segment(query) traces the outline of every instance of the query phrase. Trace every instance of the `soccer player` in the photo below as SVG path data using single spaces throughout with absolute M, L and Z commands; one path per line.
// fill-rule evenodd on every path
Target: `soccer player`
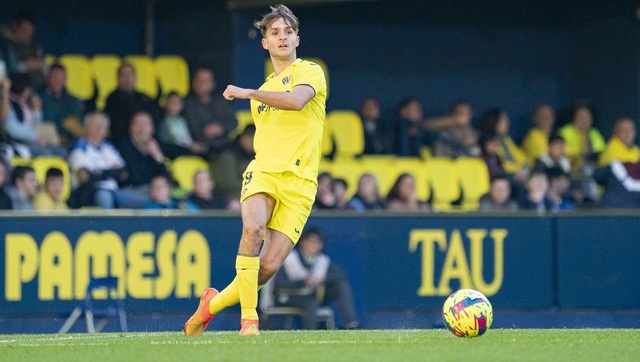
M 184 333 L 188 336 L 200 335 L 214 316 L 226 307 L 241 303 L 241 336 L 255 336 L 260 335 L 257 310 L 258 291 L 278 270 L 298 240 L 311 210 L 317 188 L 317 176 L 321 152 L 321 143 L 325 121 L 326 81 L 320 66 L 297 58 L 296 49 L 299 44 L 298 19 L 286 6 L 278 5 L 254 24 L 263 33 L 262 45 L 269 53 L 275 70 L 258 90 L 240 88 L 230 84 L 223 93 L 226 99 L 250 99 L 252 113 L 256 127 L 254 143 L 256 155 L 245 171 L 240 197 L 243 228 L 236 261 L 236 277 L 221 293 L 211 287 L 204 290 L 197 310 L 185 324 Z

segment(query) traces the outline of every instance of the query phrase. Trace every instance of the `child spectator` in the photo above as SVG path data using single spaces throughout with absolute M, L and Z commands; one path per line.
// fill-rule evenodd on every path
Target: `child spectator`
M 194 211 L 198 210 L 198 207 L 190 201 L 180 200 L 174 199 L 171 195 L 171 185 L 172 183 L 169 177 L 165 174 L 158 174 L 151 179 L 150 188 L 150 195 L 151 201 L 145 205 L 145 209 L 178 209 Z
M 194 186 L 193 190 L 188 199 L 201 210 L 225 209 L 230 210 L 239 211 L 240 207 L 239 201 L 236 198 L 231 201 L 222 193 L 215 188 L 215 181 L 211 178 L 210 173 L 206 170 L 199 170 L 194 175 L 193 181 Z
M 164 143 L 177 145 L 189 149 L 196 154 L 203 154 L 207 151 L 207 147 L 203 144 L 199 142 L 194 142 L 189 130 L 186 119 L 181 114 L 183 107 L 183 100 L 177 92 L 170 92 L 167 96 L 166 101 L 165 116 L 160 123 L 158 131 L 158 137 Z
M 33 204 L 34 209 L 40 211 L 53 211 L 68 210 L 68 207 L 65 201 L 60 198 L 64 187 L 64 176 L 62 171 L 58 168 L 49 168 L 46 173 L 43 189 L 34 197 Z
M 479 201 L 479 211 L 515 211 L 519 209 L 518 203 L 514 200 L 510 198 L 511 192 L 511 184 L 509 178 L 505 175 L 498 175 L 491 180 L 491 184 L 489 192 L 481 197 Z

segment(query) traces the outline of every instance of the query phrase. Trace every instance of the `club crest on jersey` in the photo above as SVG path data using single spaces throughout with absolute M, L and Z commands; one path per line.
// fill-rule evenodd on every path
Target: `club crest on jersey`
M 288 76 L 282 79 L 282 83 L 283 85 L 287 85 L 290 81 L 291 79 L 291 75 Z

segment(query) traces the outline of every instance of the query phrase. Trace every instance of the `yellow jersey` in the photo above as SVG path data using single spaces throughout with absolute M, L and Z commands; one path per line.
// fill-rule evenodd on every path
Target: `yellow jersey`
M 300 111 L 279 109 L 251 99 L 251 109 L 256 128 L 254 140 L 255 158 L 253 170 L 268 172 L 281 172 L 290 171 L 302 178 L 309 179 L 316 182 L 321 154 L 322 139 L 325 125 L 327 88 L 324 73 L 319 65 L 302 59 L 298 59 L 278 75 L 272 74 L 268 76 L 265 82 L 258 90 L 273 92 L 291 92 L 296 85 L 308 85 L 314 89 L 315 95 Z

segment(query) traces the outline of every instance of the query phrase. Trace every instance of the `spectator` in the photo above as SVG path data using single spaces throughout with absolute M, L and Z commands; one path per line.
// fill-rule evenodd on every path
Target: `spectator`
M 42 117 L 42 100 L 37 94 L 33 94 L 29 75 L 25 74 L 17 74 L 13 76 L 10 94 L 11 105 L 6 125 L 7 131 L 10 137 L 15 140 L 23 143 L 28 147 L 28 151 L 20 155 L 24 158 L 28 159 L 32 156 L 45 155 L 57 155 L 65 158 L 68 149 L 60 146 L 60 139 L 54 125 L 49 122 L 43 122 Z
M 631 118 L 621 118 L 615 122 L 613 135 L 610 140 L 605 149 L 600 155 L 598 162 L 598 166 L 601 167 L 608 165 L 614 160 L 618 160 L 623 162 L 636 163 L 640 157 L 640 148 L 635 144 L 636 132 L 635 124 Z
M 225 194 L 230 198 L 237 198 L 241 191 L 242 179 L 243 174 L 249 164 L 255 157 L 255 152 L 253 142 L 256 130 L 255 125 L 247 125 L 241 134 L 237 136 L 233 143 L 227 146 L 224 150 L 213 157 L 210 162 L 210 166 L 212 179 L 216 180 L 219 190 Z
M 164 163 L 165 156 L 158 142 L 154 137 L 154 126 L 151 116 L 145 112 L 139 112 L 134 115 L 130 123 L 129 131 L 130 135 L 127 139 L 121 142 L 119 146 L 119 150 L 125 162 L 128 177 L 122 185 L 130 190 L 134 191 L 139 195 L 149 195 L 149 187 L 152 177 L 159 174 L 167 174 L 168 172 Z M 147 202 L 138 205 L 134 208 L 143 207 L 148 201 L 147 197 Z
M 441 157 L 456 158 L 460 156 L 479 156 L 480 152 L 480 148 L 478 142 L 478 134 L 471 124 L 473 113 L 470 103 L 463 101 L 457 101 L 451 106 L 450 117 L 451 121 L 449 126 L 443 128 L 437 133 L 437 137 L 434 143 L 432 153 L 434 157 Z
M 326 172 L 321 172 L 318 176 L 318 189 L 317 189 L 315 201 L 313 205 L 313 210 L 324 209 L 337 209 L 337 200 L 332 188 L 333 178 L 330 173 Z
M 195 140 L 204 144 L 208 147 L 210 152 L 215 153 L 219 152 L 223 149 L 230 143 L 229 138 L 230 132 L 236 128 L 238 124 L 231 104 L 219 95 L 214 93 L 216 86 L 216 82 L 214 76 L 213 71 L 207 68 L 202 67 L 195 70 L 192 78 L 191 93 L 185 97 L 183 114 L 186 119 L 192 136 Z
M 383 210 L 385 207 L 384 201 L 380 195 L 377 180 L 374 175 L 368 173 L 364 173 L 359 178 L 356 192 L 348 202 L 346 206 L 347 209 L 355 210 L 361 212 L 368 210 Z
M 146 190 L 139 192 L 132 188 L 119 188 L 119 183 L 126 181 L 128 177 L 126 169 L 126 163 L 112 143 L 105 139 L 109 128 L 109 117 L 103 112 L 94 112 L 86 115 L 84 121 L 85 137 L 80 139 L 73 148 L 69 156 L 69 163 L 72 173 L 75 188 L 70 198 L 69 203 L 72 208 L 77 208 L 85 206 L 97 206 L 104 209 L 123 208 L 141 208 L 149 200 Z
M 386 208 L 391 211 L 407 212 L 422 211 L 427 211 L 430 209 L 428 203 L 418 200 L 415 187 L 415 179 L 411 174 L 403 173 L 396 180 L 389 192 L 386 198 Z
M 297 245 L 291 252 L 284 262 L 283 267 L 274 277 L 276 306 L 285 306 L 303 309 L 302 322 L 302 329 L 317 329 L 316 311 L 319 306 L 326 306 L 333 303 L 337 305 L 346 329 L 356 329 L 359 325 L 354 306 L 352 289 L 345 273 L 339 266 L 332 261 L 328 255 L 323 253 L 324 245 L 324 237 L 319 230 L 311 228 L 301 236 Z
M 364 142 L 365 144 L 363 154 L 367 155 L 392 153 L 391 146 L 393 141 L 389 134 L 389 130 L 385 129 L 381 116 L 380 106 L 378 100 L 368 95 L 361 100 L 358 112 L 362 121 L 364 133 Z
M 506 112 L 500 109 L 495 108 L 489 110 L 484 113 L 481 119 L 481 136 L 485 139 L 493 135 L 497 136 L 497 154 L 502 161 L 505 171 L 513 176 L 517 180 L 521 181 L 526 180 L 529 170 L 528 159 L 524 153 L 515 143 L 509 135 L 509 127 L 510 121 Z
M 229 200 L 226 195 L 216 189 L 215 181 L 211 177 L 210 173 L 205 170 L 199 170 L 194 175 L 194 186 L 193 191 L 189 196 L 189 201 L 195 205 L 201 210 L 219 210 L 223 209 L 235 211 L 240 211 L 240 204 L 237 199 Z
M 8 75 L 13 75 L 18 73 L 29 74 L 35 88 L 39 88 L 43 83 L 44 75 L 46 68 L 46 63 L 44 60 L 44 52 L 41 46 L 34 40 L 34 36 L 36 29 L 36 22 L 35 15 L 29 11 L 20 11 L 15 14 L 10 23 L 8 28 L 2 29 L 0 44 L 3 51 Z
M 11 178 L 10 169 L 9 165 L 4 159 L 0 158 L 0 210 L 7 210 L 12 209 L 12 202 L 6 191 L 7 181 Z
M 15 153 L 13 146 L 13 141 L 6 129 L 6 123 L 8 119 L 10 110 L 9 92 L 8 91 L 11 87 L 11 82 L 9 78 L 3 77 L 0 73 L 0 157 L 3 161 L 10 162 Z
M 334 178 L 332 181 L 332 191 L 336 198 L 336 208 L 343 210 L 347 208 L 347 203 L 346 194 L 348 189 L 348 185 L 345 179 L 339 178 Z
M 603 208 L 635 209 L 640 208 L 640 161 L 624 163 L 618 160 L 614 160 L 608 165 L 600 168 L 595 171 L 593 177 L 604 189 L 603 194 L 599 201 L 599 206 Z
M 547 174 L 549 182 L 549 189 L 547 193 L 547 197 L 550 202 L 550 211 L 568 211 L 576 209 L 575 203 L 572 198 L 567 195 L 571 184 L 570 175 L 557 166 L 548 170 Z
M 13 185 L 5 187 L 5 191 L 11 200 L 13 210 L 33 210 L 32 198 L 37 194 L 39 188 L 38 181 L 37 181 L 34 169 L 29 166 L 17 166 L 13 171 Z
M 538 158 L 535 163 L 534 169 L 541 170 L 545 172 L 553 168 L 560 168 L 564 173 L 571 174 L 571 164 L 565 153 L 565 143 L 563 138 L 558 135 L 553 135 L 549 137 L 547 149 L 548 149 L 547 153 Z
M 137 81 L 135 69 L 130 63 L 122 63 L 118 69 L 117 78 L 118 87 L 107 97 L 104 112 L 107 113 L 111 121 L 110 130 L 110 138 L 115 145 L 128 139 L 130 122 L 135 114 L 139 112 L 145 112 L 149 114 L 155 122 L 159 121 L 162 116 L 162 112 L 157 102 L 146 95 L 136 90 L 136 83 Z
M 531 164 L 548 152 L 549 138 L 555 123 L 555 113 L 553 108 L 545 103 L 541 105 L 537 106 L 533 113 L 532 118 L 533 127 L 528 132 L 523 139 L 522 144 L 523 150 Z
M 590 168 L 591 172 L 585 170 L 582 173 L 586 176 L 590 176 L 597 156 L 606 148 L 604 139 L 598 130 L 592 127 L 593 121 L 593 114 L 591 108 L 585 104 L 577 104 L 573 110 L 571 123 L 564 126 L 559 130 L 560 135 L 564 138 L 566 145 L 566 151 L 567 155 L 571 161 L 573 170 L 580 170 L 583 168 Z
M 35 210 L 42 211 L 57 211 L 68 210 L 68 207 L 65 201 L 60 198 L 64 187 L 64 176 L 62 171 L 58 168 L 51 168 L 47 170 L 44 183 L 43 188 L 38 194 L 36 194 L 33 200 L 33 206 Z
M 520 203 L 520 209 L 527 210 L 534 210 L 541 212 L 549 211 L 553 209 L 553 203 L 547 198 L 547 194 L 549 187 L 549 181 L 546 173 L 538 170 L 534 170 L 529 177 L 526 185 L 527 193 Z
M 145 209 L 176 209 L 193 211 L 197 211 L 198 207 L 189 200 L 179 200 L 175 199 L 171 196 L 172 182 L 167 174 L 157 174 L 151 178 L 150 185 L 150 201 L 145 205 Z
M 479 201 L 479 211 L 515 211 L 519 209 L 518 203 L 510 197 L 511 195 L 511 183 L 509 179 L 506 175 L 498 175 L 491 180 L 491 184 L 489 192 L 481 197 Z
M 422 157 L 422 148 L 428 145 L 427 133 L 423 126 L 424 120 L 423 109 L 419 99 L 410 97 L 401 101 L 397 108 L 396 114 L 397 118 L 395 126 L 395 153 L 401 156 L 418 157 Z
M 167 95 L 166 102 L 165 116 L 159 126 L 158 136 L 161 141 L 167 144 L 171 144 L 183 147 L 191 150 L 194 154 L 205 155 L 207 146 L 199 142 L 195 142 L 191 136 L 186 120 L 181 113 L 183 109 L 183 100 L 177 92 L 171 92 Z
M 42 99 L 43 109 L 43 119 L 50 121 L 54 124 L 61 140 L 61 144 L 67 147 L 72 147 L 79 137 L 83 137 L 83 128 L 80 121 L 83 111 L 83 104 L 81 100 L 69 94 L 66 89 L 66 70 L 61 64 L 52 64 L 46 77 L 46 87 L 39 94 Z

